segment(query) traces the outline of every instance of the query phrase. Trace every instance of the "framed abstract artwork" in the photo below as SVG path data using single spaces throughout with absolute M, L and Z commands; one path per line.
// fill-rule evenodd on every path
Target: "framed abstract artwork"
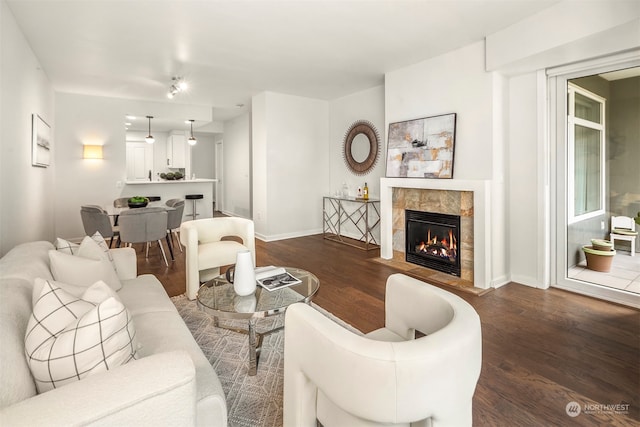
M 388 135 L 386 173 L 386 177 L 430 178 L 437 179 L 449 179 L 453 178 L 456 113 L 442 115 L 394 123 L 390 123 Z
M 51 160 L 51 128 L 38 114 L 32 114 L 32 165 L 40 167 L 49 167 Z

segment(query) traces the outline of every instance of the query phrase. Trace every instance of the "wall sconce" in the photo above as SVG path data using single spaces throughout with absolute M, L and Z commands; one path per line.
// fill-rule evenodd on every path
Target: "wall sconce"
M 101 145 L 84 145 L 83 148 L 83 159 L 103 159 L 103 146 Z

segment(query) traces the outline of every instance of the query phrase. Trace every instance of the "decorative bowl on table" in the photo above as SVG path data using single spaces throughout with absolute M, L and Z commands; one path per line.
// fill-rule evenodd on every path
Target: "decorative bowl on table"
M 137 196 L 135 197 L 129 198 L 127 202 L 130 209 L 131 208 L 140 208 L 145 207 L 149 204 L 149 199 L 145 197 L 141 197 Z
M 170 181 L 183 179 L 184 175 L 180 172 L 176 172 L 160 173 L 160 178 L 164 180 L 168 180 Z

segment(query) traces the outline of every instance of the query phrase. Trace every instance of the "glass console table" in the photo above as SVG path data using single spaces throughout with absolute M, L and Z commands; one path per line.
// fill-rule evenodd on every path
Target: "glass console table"
M 363 199 L 350 197 L 326 196 L 323 199 L 323 234 L 324 238 L 366 250 L 379 249 L 379 244 L 373 231 L 379 228 L 380 220 L 380 201 L 376 199 Z

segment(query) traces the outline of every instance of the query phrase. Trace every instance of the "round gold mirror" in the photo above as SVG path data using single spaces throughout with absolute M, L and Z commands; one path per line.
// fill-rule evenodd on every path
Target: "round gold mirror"
M 372 123 L 364 120 L 360 120 L 352 124 L 346 133 L 343 146 L 343 154 L 347 167 L 354 173 L 358 175 L 363 175 L 369 172 L 376 163 L 379 156 L 379 135 Z

